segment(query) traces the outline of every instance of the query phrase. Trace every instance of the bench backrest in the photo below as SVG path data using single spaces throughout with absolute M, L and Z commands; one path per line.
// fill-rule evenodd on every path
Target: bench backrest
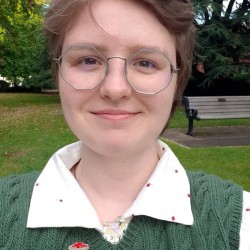
M 198 117 L 202 119 L 209 119 L 232 118 L 250 118 L 250 96 L 204 96 L 200 97 L 184 97 L 186 111 L 189 110 L 198 110 Z

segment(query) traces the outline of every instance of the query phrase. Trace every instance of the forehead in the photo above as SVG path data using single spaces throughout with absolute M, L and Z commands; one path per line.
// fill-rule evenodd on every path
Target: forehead
M 77 45 L 88 44 L 103 48 L 103 50 L 128 50 L 135 47 L 140 48 L 155 48 L 166 52 L 175 54 L 175 39 L 162 24 L 148 6 L 147 6 L 140 1 L 130 0 L 92 0 L 90 8 L 88 6 L 84 5 L 76 21 L 69 31 L 66 33 L 63 47 L 66 48 L 73 45 Z

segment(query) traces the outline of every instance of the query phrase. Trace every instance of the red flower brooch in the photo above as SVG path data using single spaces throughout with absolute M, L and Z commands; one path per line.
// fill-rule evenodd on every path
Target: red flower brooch
M 82 242 L 77 242 L 73 244 L 68 247 L 68 250 L 82 249 L 87 250 L 89 249 L 89 245 Z

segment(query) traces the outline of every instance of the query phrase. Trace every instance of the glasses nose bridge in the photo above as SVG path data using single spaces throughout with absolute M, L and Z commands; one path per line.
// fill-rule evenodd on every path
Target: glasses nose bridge
M 106 59 L 108 63 L 110 61 L 108 60 L 114 59 L 118 59 L 123 60 L 126 64 L 127 60 L 127 59 L 122 57 L 116 56 L 112 56 L 114 57 L 109 57 Z
M 123 61 L 124 61 L 124 69 L 126 73 L 127 59 L 122 57 L 116 56 L 112 56 L 114 57 L 110 57 L 106 59 L 107 63 L 107 73 L 109 70 L 109 61 L 113 59 L 119 59 Z

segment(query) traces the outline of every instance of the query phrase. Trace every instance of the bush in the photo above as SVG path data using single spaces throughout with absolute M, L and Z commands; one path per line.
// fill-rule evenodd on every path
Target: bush
M 0 80 L 0 92 L 6 92 L 7 91 L 9 87 L 9 83 L 3 80 Z

